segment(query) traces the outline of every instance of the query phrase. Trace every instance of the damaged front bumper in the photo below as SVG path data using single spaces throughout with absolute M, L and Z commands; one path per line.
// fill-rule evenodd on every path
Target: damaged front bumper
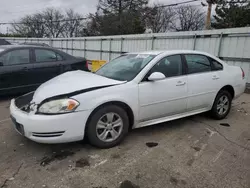
M 35 114 L 36 110 L 36 104 L 31 102 L 33 97 L 34 93 L 30 93 L 15 99 L 11 100 L 10 109 L 11 118 L 13 122 L 15 128 L 17 132 L 30 139 L 37 142 L 44 143 L 60 143 L 76 141 L 82 140 L 84 136 L 85 129 L 85 125 L 88 117 L 90 113 L 89 111 L 83 111 L 65 114 L 55 115 L 47 115 Z

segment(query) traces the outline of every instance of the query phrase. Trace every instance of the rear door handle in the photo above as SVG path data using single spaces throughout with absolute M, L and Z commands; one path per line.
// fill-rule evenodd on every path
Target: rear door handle
M 177 86 L 182 86 L 186 84 L 186 82 L 180 81 L 178 81 L 176 85 Z
M 218 80 L 219 78 L 219 77 L 215 75 L 211 78 L 214 80 Z

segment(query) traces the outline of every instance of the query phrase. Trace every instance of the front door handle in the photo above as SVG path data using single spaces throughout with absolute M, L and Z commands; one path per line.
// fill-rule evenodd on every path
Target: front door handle
M 186 82 L 180 81 L 178 81 L 176 85 L 177 86 L 182 86 L 186 84 Z

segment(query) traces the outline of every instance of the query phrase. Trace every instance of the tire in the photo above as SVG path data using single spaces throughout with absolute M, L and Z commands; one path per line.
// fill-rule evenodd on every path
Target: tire
M 88 139 L 91 145 L 95 146 L 99 148 L 110 148 L 120 144 L 127 134 L 128 133 L 129 125 L 129 119 L 127 114 L 125 110 L 122 108 L 118 106 L 114 105 L 107 105 L 97 110 L 91 117 L 89 122 L 87 126 L 87 130 L 86 131 Z M 120 124 L 115 122 L 120 122 L 121 126 L 118 127 L 114 126 Z M 119 117 L 120 119 L 122 121 L 119 121 Z M 112 119 L 112 114 L 113 114 L 113 118 Z
M 213 106 L 211 110 L 211 116 L 215 119 L 219 120 L 223 119 L 227 116 L 230 111 L 232 102 L 232 97 L 230 93 L 226 90 L 221 90 L 217 95 L 214 102 Z M 228 101 L 228 103 L 224 103 L 229 105 L 228 106 L 228 108 L 224 109 L 225 106 L 227 106 L 227 105 L 224 105 L 223 110 L 221 111 L 220 112 L 221 108 L 221 101 L 224 101 L 226 98 Z M 221 112 L 223 113 L 220 113 Z

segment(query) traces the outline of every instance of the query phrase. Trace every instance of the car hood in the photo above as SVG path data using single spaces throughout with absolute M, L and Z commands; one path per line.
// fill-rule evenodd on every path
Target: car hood
M 120 84 L 125 83 L 124 81 L 119 81 L 100 76 L 95 74 L 83 71 L 71 71 L 58 76 L 48 81 L 43 84 L 35 91 L 32 102 L 34 102 L 37 104 L 41 103 L 44 100 L 53 97 L 64 95 L 68 96 L 71 95 L 71 96 L 101 88 Z

